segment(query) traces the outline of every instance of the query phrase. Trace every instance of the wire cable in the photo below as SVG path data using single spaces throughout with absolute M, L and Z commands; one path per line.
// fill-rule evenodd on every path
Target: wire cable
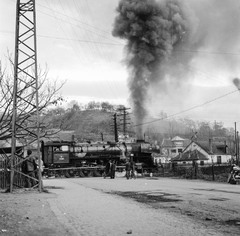
M 228 93 L 215 98 L 211 100 L 207 101 L 203 103 L 192 107 L 187 109 L 174 114 L 168 116 L 163 118 L 153 120 L 153 121 L 146 122 L 139 124 L 137 124 L 131 127 L 134 127 L 141 126 L 145 125 L 158 122 L 164 120 L 171 118 L 190 111 L 200 107 L 204 106 L 213 102 L 215 102 L 215 101 L 228 96 L 235 93 L 240 91 L 239 89 L 232 91 Z

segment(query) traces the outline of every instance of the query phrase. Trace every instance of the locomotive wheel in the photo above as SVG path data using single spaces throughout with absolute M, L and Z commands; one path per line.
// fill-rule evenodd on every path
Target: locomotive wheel
M 66 178 L 70 178 L 70 175 L 67 169 L 65 172 L 65 176 Z
M 84 173 L 80 170 L 79 171 L 79 177 L 85 177 Z
M 74 177 L 74 170 L 68 170 L 69 175 L 70 177 Z
M 100 172 L 96 170 L 96 171 L 93 172 L 93 176 L 96 177 L 101 177 L 102 176 Z
M 89 177 L 93 177 L 94 175 L 93 171 L 89 171 L 88 176 Z

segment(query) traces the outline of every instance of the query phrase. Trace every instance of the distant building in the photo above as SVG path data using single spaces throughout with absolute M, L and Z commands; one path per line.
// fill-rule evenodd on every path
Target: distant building
M 173 137 L 175 138 L 169 139 L 163 139 L 161 146 L 161 159 L 163 159 L 165 163 L 166 162 L 170 161 L 170 160 L 178 155 L 183 152 L 184 149 L 188 146 L 191 141 L 188 139 L 184 139 L 178 136 Z
M 4 160 L 10 156 L 11 154 L 11 149 L 12 151 L 11 144 L 11 139 L 7 139 L 5 140 L 0 140 L 0 161 L 3 160 Z M 23 149 L 23 144 L 21 144 L 17 139 L 16 142 L 16 150 L 18 153 L 22 153 L 24 148 Z
M 182 153 L 178 154 L 176 157 L 172 158 L 172 161 L 181 164 L 190 164 L 194 161 L 201 165 L 214 163 L 215 164 L 225 164 L 230 162 L 232 158 L 228 151 L 228 147 L 225 142 L 214 142 L 210 139 L 209 141 L 193 141 L 184 149 Z

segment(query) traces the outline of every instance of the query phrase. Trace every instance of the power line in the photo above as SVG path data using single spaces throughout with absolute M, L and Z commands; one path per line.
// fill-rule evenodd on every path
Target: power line
M 48 7 L 38 3 L 36 4 L 38 5 L 49 10 L 53 11 L 57 14 L 64 16 L 75 21 L 79 23 L 87 26 L 102 32 L 105 33 L 110 33 L 107 30 L 101 29 L 100 28 L 89 24 L 85 22 L 83 22 L 78 19 L 63 13 L 52 9 Z M 74 0 L 74 2 L 76 8 L 76 4 Z
M 226 52 L 209 51 L 191 50 L 184 49 L 182 49 L 184 50 L 173 50 L 173 54 L 174 52 L 179 53 L 177 52 L 186 53 L 196 53 L 205 54 L 222 55 L 226 55 L 239 56 L 240 54 L 240 53 Z
M 85 22 L 80 21 L 80 20 L 68 15 L 61 12 L 55 10 L 50 7 L 37 3 L 35 4 L 37 5 L 44 8 L 49 10 L 51 13 L 55 13 L 54 14 L 50 14 L 45 12 L 38 9 L 37 12 L 41 13 L 55 19 L 55 20 L 59 20 L 66 23 L 71 24 L 69 25 L 74 26 L 82 29 L 89 32 L 94 33 L 94 34 L 111 41 L 118 43 L 118 41 L 114 40 L 114 38 L 107 37 L 106 34 L 110 34 L 110 32 L 106 30 L 100 29 L 100 28 L 89 24 Z M 79 25 L 77 24 L 73 24 L 71 21 L 57 17 L 56 14 L 66 17 L 66 18 L 74 20 L 75 22 L 80 24 L 91 28 L 94 30 L 100 31 L 99 32 L 93 31 L 89 29 L 83 28 Z M 48 0 L 47 3 L 49 4 Z M 11 0 L 14 1 L 16 0 Z M 61 6 L 61 1 L 60 4 Z
M 124 44 L 111 43 L 95 41 L 79 39 L 67 38 L 54 36 L 42 35 L 37 34 L 37 36 L 43 38 L 47 38 L 59 40 L 74 41 L 84 43 L 90 43 L 104 45 L 120 46 L 124 46 Z M 14 32 L 5 30 L 0 30 L 1 33 L 14 34 Z
M 230 95 L 234 93 L 239 92 L 239 89 L 232 91 L 228 93 L 213 99 L 205 102 L 201 104 L 197 105 L 185 110 L 179 112 L 168 116 L 163 118 L 152 120 L 154 121 L 145 122 L 141 124 L 137 124 L 132 126 L 133 127 L 141 126 L 153 123 L 167 119 L 168 119 L 175 116 L 182 114 L 195 109 L 206 105 L 222 98 Z
M 85 22 L 80 21 L 80 20 L 68 15 L 41 4 L 37 3 L 36 4 L 55 13 L 63 16 L 73 20 L 81 24 L 92 28 L 96 30 L 105 34 L 109 34 L 110 32 L 106 30 L 100 28 L 89 24 Z M 176 53 L 194 53 L 218 55 L 223 55 L 240 56 L 240 53 L 228 52 L 207 51 L 205 51 L 184 49 L 182 50 L 174 50 L 171 52 Z M 106 37 L 106 35 L 97 34 L 97 32 L 94 32 L 88 29 L 84 28 L 84 30 L 88 31 L 111 41 L 117 42 L 115 44 L 113 43 L 102 43 L 94 41 L 82 40 L 73 39 L 69 39 L 58 37 L 52 37 L 56 39 L 66 40 L 79 41 L 81 42 L 101 44 L 121 46 L 124 45 L 119 43 L 112 38 Z M 78 25 L 74 24 L 69 21 L 57 17 L 42 11 L 38 10 L 41 13 L 49 16 L 54 18 L 55 20 L 59 20 L 67 23 L 73 26 L 83 29 Z M 48 38 L 47 37 L 51 38 L 51 36 L 39 36 Z M 14 1 L 16 0 L 11 0 Z M 74 2 L 76 5 L 75 1 Z
M 104 45 L 121 46 L 125 46 L 125 44 L 117 43 L 112 43 L 96 41 L 87 40 L 79 39 L 68 38 L 52 36 L 44 35 L 38 35 L 40 34 L 36 35 L 39 37 L 46 38 L 56 39 L 58 40 L 75 41 L 85 43 L 101 44 Z M 191 50 L 187 51 L 181 50 L 176 52 L 196 53 L 216 54 L 220 55 L 224 55 L 226 54 L 231 55 L 240 56 L 240 53 L 221 52 L 214 52 L 198 51 L 196 50 L 190 51 Z M 5 33 L 14 34 L 14 32 L 5 30 L 0 30 L 0 32 Z M 195 67 L 194 70 L 197 70 Z M 200 72 L 203 73 L 205 72 Z M 56 19 L 58 19 L 57 17 Z M 173 51 L 175 52 L 177 51 Z

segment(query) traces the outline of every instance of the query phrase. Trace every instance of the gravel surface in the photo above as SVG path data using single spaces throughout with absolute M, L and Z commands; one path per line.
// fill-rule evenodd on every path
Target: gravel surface
M 163 178 L 140 178 L 127 180 L 121 177 L 114 179 L 91 178 L 57 179 L 44 179 L 44 186 L 49 193 L 39 193 L 35 191 L 18 191 L 11 194 L 7 193 L 0 193 L 0 235 L 97 235 L 152 235 L 195 235 L 240 235 L 240 206 L 239 202 L 240 192 L 240 186 L 199 181 L 194 181 Z

